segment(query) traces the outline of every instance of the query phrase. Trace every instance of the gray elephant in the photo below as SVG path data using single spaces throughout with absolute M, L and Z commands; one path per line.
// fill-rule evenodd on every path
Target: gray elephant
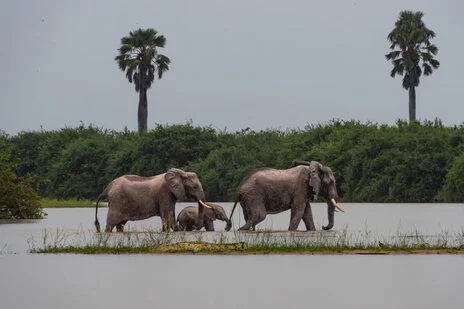
M 97 215 L 99 200 L 108 199 L 108 207 L 107 222 L 105 232 L 111 232 L 115 226 L 118 232 L 122 232 L 124 225 L 127 221 L 143 220 L 153 216 L 160 216 L 162 221 L 163 231 L 176 230 L 180 230 L 175 221 L 175 205 L 177 200 L 183 200 L 187 198 L 193 198 L 198 202 L 199 210 L 199 224 L 203 224 L 203 217 L 204 207 L 209 207 L 204 201 L 205 197 L 201 183 L 196 174 L 192 172 L 185 172 L 179 169 L 171 168 L 166 173 L 149 177 L 145 177 L 134 175 L 124 175 L 112 181 L 99 196 L 96 203 L 95 220 L 96 231 L 100 231 L 100 226 Z
M 257 224 L 265 219 L 266 215 L 279 213 L 289 209 L 291 210 L 291 214 L 289 230 L 296 230 L 302 218 L 308 230 L 315 230 L 310 202 L 315 195 L 316 200 L 319 194 L 326 198 L 328 209 L 328 225 L 322 228 L 326 230 L 333 228 L 334 222 L 334 213 L 336 208 L 341 211 L 343 211 L 338 205 L 336 201 L 338 197 L 335 178 L 330 168 L 323 165 L 315 161 L 299 161 L 294 163 L 294 167 L 285 170 L 267 169 L 258 170 L 245 177 L 239 185 L 237 189 L 237 197 L 230 216 L 231 219 L 237 203 L 240 202 L 246 223 L 238 230 L 248 230 L 255 229 Z
M 205 209 L 203 215 L 203 225 L 200 225 L 198 221 L 198 208 L 194 206 L 190 206 L 186 207 L 178 214 L 177 221 L 180 229 L 185 231 L 200 230 L 204 226 L 207 231 L 214 231 L 214 225 L 213 221 L 218 220 L 224 221 L 227 223 L 226 228 L 228 227 L 230 230 L 231 224 L 226 214 L 225 210 L 220 205 L 209 203 L 210 209 Z

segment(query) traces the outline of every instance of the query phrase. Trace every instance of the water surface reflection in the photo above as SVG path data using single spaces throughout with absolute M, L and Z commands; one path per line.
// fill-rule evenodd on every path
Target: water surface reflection
M 123 308 L 147 306 L 158 308 L 309 308 L 313 307 L 330 308 L 462 308 L 460 293 L 464 285 L 464 256 L 454 255 L 347 256 L 276 255 L 214 256 L 178 255 L 55 255 L 29 254 L 27 241 L 33 238 L 40 242 L 44 229 L 93 233 L 94 209 L 47 209 L 48 219 L 24 223 L 0 224 L 0 244 L 3 248 L 0 254 L 0 308 Z M 344 230 L 353 233 L 365 231 L 382 236 L 418 232 L 433 236 L 439 233 L 460 233 L 464 226 L 464 208 L 462 204 L 344 204 L 346 214 L 336 214 L 335 233 Z M 290 218 L 287 212 L 269 217 L 258 227 L 264 229 L 286 230 Z M 138 231 L 161 228 L 159 217 L 129 224 L 128 229 Z M 315 204 L 313 210 L 317 227 L 327 223 L 325 204 Z M 237 211 L 234 217 L 234 229 L 243 224 L 243 217 Z M 100 221 L 104 222 L 106 208 L 99 213 Z M 220 203 L 230 213 L 231 203 Z M 223 222 L 216 222 L 217 230 L 223 231 Z M 188 204 L 179 204 L 177 212 Z M 310 234 L 302 232 L 301 237 Z

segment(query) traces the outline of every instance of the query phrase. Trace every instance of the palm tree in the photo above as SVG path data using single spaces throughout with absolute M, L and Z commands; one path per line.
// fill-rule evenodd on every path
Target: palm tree
M 163 48 L 167 39 L 162 35 L 158 35 L 157 31 L 153 29 L 145 29 L 147 30 L 138 29 L 138 30 L 130 32 L 128 36 L 121 38 L 121 47 L 118 49 L 119 55 L 115 57 L 120 69 L 126 72 L 126 76 L 130 83 L 134 82 L 135 89 L 139 94 L 138 119 L 138 131 L 140 135 L 147 131 L 147 91 L 151 86 L 154 80 L 156 71 L 159 79 L 161 79 L 164 71 L 169 70 L 170 58 L 158 53 L 157 48 Z
M 386 59 L 392 62 L 393 68 L 390 74 L 392 78 L 396 75 L 404 75 L 402 84 L 404 89 L 409 90 L 409 122 L 416 121 L 416 99 L 415 88 L 418 87 L 422 73 L 426 76 L 430 75 L 434 69 L 438 68 L 441 63 L 433 58 L 438 53 L 438 48 L 429 41 L 436 36 L 432 30 L 428 29 L 422 20 L 423 12 L 401 11 L 394 28 L 388 35 L 388 39 L 391 43 L 390 49 L 394 50 L 385 55 Z

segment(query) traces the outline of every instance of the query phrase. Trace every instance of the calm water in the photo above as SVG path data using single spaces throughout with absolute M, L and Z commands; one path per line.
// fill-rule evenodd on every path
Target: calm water
M 312 256 L 278 255 L 256 256 L 126 255 L 44 255 L 27 253 L 32 240 L 40 244 L 45 228 L 52 233 L 56 231 L 93 233 L 94 209 L 47 209 L 48 219 L 24 223 L 0 224 L 0 308 L 129 308 L 147 306 L 158 308 L 314 308 L 462 308 L 464 281 L 464 256 L 446 255 L 362 256 Z M 336 213 L 334 232 L 324 232 L 331 236 L 344 229 L 348 234 L 367 233 L 381 239 L 400 234 L 406 235 L 418 233 L 430 235 L 463 233 L 464 227 L 464 204 L 343 204 L 346 214 Z M 281 214 L 270 216 L 257 228 L 279 230 L 287 230 L 289 221 L 289 211 Z M 128 228 L 134 232 L 160 228 L 161 220 L 155 217 L 147 220 L 129 223 Z M 325 204 L 315 204 L 312 208 L 317 228 L 327 223 Z M 245 223 L 237 207 L 234 218 L 234 230 Z M 102 208 L 99 212 L 100 223 L 104 226 L 107 210 Z M 217 221 L 214 226 L 221 232 L 226 224 Z M 231 203 L 220 203 L 230 214 Z M 189 204 L 177 204 L 177 212 Z M 301 238 L 312 233 L 300 233 Z

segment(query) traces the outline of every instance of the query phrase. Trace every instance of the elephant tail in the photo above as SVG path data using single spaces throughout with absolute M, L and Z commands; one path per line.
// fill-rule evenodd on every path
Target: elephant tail
M 225 230 L 228 231 L 231 229 L 232 225 L 232 217 L 235 210 L 236 206 L 239 201 L 238 199 L 237 199 L 234 204 L 228 221 Z
M 95 225 L 97 232 L 100 232 L 100 225 L 97 214 L 98 214 L 98 204 L 101 198 L 101 195 L 100 195 L 96 202 L 95 217 L 94 225 Z
M 97 232 L 100 232 L 100 225 L 97 214 L 98 214 L 98 205 L 100 201 L 101 200 L 107 198 L 108 190 L 109 192 L 110 185 L 108 185 L 105 189 L 99 196 L 96 202 L 95 215 L 95 220 L 94 222 Z

